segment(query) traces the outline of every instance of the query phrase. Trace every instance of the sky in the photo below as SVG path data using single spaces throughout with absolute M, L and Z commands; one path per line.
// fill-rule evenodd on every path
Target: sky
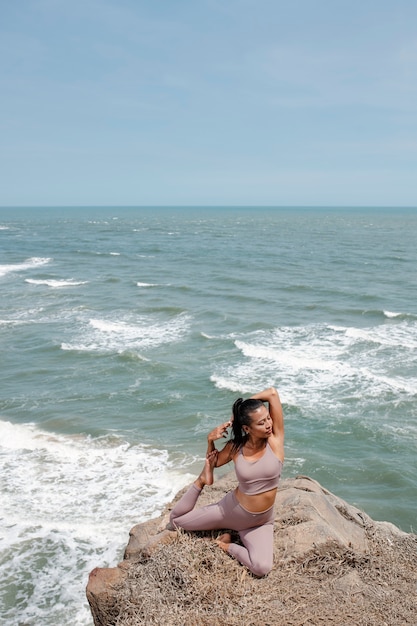
M 417 4 L 416 0 L 150 0 L 0 0 L 0 206 L 176 205 L 351 206 L 417 206 Z

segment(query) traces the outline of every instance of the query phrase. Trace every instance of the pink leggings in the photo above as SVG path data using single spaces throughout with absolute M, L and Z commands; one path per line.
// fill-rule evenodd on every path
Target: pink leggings
M 274 511 L 273 507 L 261 513 L 252 513 L 243 508 L 238 501 L 234 491 L 229 492 L 224 498 L 217 503 L 209 505 L 193 510 L 201 493 L 200 489 L 193 484 L 175 506 L 172 511 L 170 517 L 171 524 L 189 531 L 198 531 L 228 529 L 238 531 L 243 546 L 231 542 L 227 552 L 234 556 L 239 562 L 247 567 L 255 576 L 264 576 L 271 571 L 273 563 L 273 531 Z

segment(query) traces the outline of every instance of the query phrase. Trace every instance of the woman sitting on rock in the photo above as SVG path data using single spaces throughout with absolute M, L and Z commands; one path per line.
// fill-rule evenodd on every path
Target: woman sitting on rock
M 239 398 L 233 405 L 233 415 L 231 420 L 215 428 L 208 436 L 208 447 L 205 465 L 200 475 L 172 510 L 170 518 L 171 525 L 190 531 L 199 531 L 227 529 L 237 531 L 243 546 L 232 542 L 231 533 L 224 533 L 215 542 L 257 576 L 264 576 L 271 571 L 273 563 L 273 537 L 274 503 L 284 460 L 284 424 L 282 407 L 277 390 L 272 387 L 245 400 Z M 222 466 L 234 460 L 238 486 L 217 503 L 193 510 L 204 486 L 213 484 L 213 468 Z M 220 451 L 215 448 L 214 441 L 227 436 L 227 429 L 232 425 L 232 437 Z

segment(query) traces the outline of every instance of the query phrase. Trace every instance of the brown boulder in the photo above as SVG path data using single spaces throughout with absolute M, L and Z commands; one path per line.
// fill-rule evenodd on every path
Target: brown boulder
M 333 542 L 342 547 L 353 549 L 360 552 L 366 552 L 368 546 L 366 530 L 366 525 L 372 521 L 362 512 L 321 487 L 318 482 L 302 475 L 295 478 L 284 480 L 277 495 L 275 524 L 285 532 L 278 533 L 276 543 L 283 556 L 290 558 L 301 556 L 312 548 Z
M 374 521 L 363 512 L 324 489 L 318 482 L 304 476 L 283 480 L 277 495 L 274 531 L 274 568 L 267 577 L 258 580 L 236 561 L 219 549 L 211 540 L 216 533 L 188 533 L 166 530 L 169 512 L 184 490 L 165 509 L 161 516 L 132 528 L 122 563 L 116 568 L 92 570 L 87 587 L 87 596 L 96 626 L 151 624 L 165 623 L 169 626 L 233 626 L 239 624 L 254 626 L 305 624 L 382 625 L 393 626 L 416 625 L 414 600 L 417 578 L 415 564 L 417 556 L 416 537 L 402 532 L 391 524 Z M 202 505 L 216 501 L 236 485 L 235 474 L 231 473 L 221 478 L 211 487 L 204 490 L 198 502 Z

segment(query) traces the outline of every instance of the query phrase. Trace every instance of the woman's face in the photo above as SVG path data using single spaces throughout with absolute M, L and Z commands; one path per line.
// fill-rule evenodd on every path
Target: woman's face
M 268 438 L 272 433 L 272 418 L 271 418 L 268 410 L 265 405 L 263 405 L 251 413 L 251 424 L 247 428 L 248 430 L 246 431 L 248 434 L 258 438 Z

